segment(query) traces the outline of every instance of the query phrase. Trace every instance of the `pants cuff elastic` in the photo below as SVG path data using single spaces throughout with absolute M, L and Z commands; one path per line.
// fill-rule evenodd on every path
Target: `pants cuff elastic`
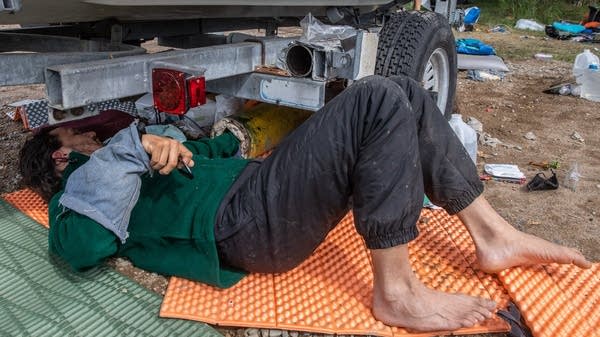
M 400 245 L 406 244 L 413 240 L 418 236 L 419 232 L 417 227 L 415 223 L 415 225 L 407 229 L 387 235 L 374 237 L 367 240 L 365 238 L 365 242 L 368 249 L 382 249 L 389 248 Z
M 451 200 L 443 207 L 451 216 L 461 211 L 467 207 L 478 197 L 482 194 L 483 190 L 483 184 L 479 184 L 470 189 L 466 190 L 461 196 L 456 199 Z

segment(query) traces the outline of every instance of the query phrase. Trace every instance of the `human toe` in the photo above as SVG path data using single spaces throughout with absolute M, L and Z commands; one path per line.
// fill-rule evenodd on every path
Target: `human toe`
M 471 317 L 466 317 L 461 320 L 461 327 L 466 328 L 472 327 L 473 326 L 477 324 L 477 322 L 475 318 Z
M 478 298 L 478 305 L 482 308 L 486 309 L 488 312 L 492 312 L 496 307 L 496 302 L 488 299 L 482 298 Z
M 471 314 L 471 317 L 475 320 L 476 324 L 478 324 L 486 320 L 486 317 L 482 314 L 476 311 Z
M 579 251 L 575 249 L 572 249 L 572 263 L 581 268 L 587 269 L 592 267 L 592 262 L 588 261 L 584 255 Z

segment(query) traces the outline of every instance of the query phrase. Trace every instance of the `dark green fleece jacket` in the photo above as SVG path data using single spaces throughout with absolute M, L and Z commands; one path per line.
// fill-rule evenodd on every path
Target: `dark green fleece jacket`
M 238 150 L 239 141 L 232 135 L 228 133 L 216 138 L 185 142 L 185 146 L 194 153 L 193 180 L 186 177 L 175 170 L 169 176 L 143 174 L 139 199 L 132 211 L 128 229 L 129 236 L 124 244 L 114 234 L 93 220 L 63 206 L 59 202 L 63 190 L 53 197 L 49 205 L 49 217 L 50 221 L 49 242 L 50 252 L 62 256 L 75 270 L 82 270 L 99 264 L 111 256 L 123 256 L 129 258 L 135 266 L 161 274 L 178 276 L 220 287 L 230 287 L 245 276 L 245 272 L 224 267 L 219 262 L 214 235 L 215 217 L 219 206 L 230 187 L 249 161 L 233 157 Z M 88 159 L 83 154 L 71 153 L 71 162 L 63 174 L 63 189 L 70 174 Z

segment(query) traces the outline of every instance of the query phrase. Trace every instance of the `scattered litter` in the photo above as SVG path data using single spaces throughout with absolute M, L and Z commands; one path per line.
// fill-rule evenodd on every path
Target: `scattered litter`
M 570 95 L 579 97 L 581 92 L 581 86 L 573 82 L 557 82 L 559 83 L 552 84 L 549 88 L 544 90 L 543 92 L 548 94 L 561 95 L 565 96 Z
M 527 132 L 524 136 L 524 138 L 529 140 L 533 141 L 537 139 L 536 135 L 532 132 Z
M 525 176 L 520 170 L 517 165 L 509 164 L 485 164 L 484 169 L 485 173 L 489 175 L 493 180 L 522 184 L 525 183 Z
M 480 138 L 479 137 L 481 145 L 489 146 L 493 148 L 494 148 L 498 145 L 503 144 L 502 141 L 501 141 L 497 138 L 492 137 L 490 134 L 484 132 Z
M 512 31 L 505 25 L 496 25 L 496 26 L 488 30 L 489 33 L 509 33 Z
M 582 143 L 586 142 L 585 141 L 583 137 L 576 131 L 575 131 L 570 135 L 571 139 L 578 141 Z
M 483 125 L 480 121 L 473 117 L 468 117 L 467 120 L 467 124 L 476 131 L 479 137 L 482 135 L 483 131 Z
M 573 38 L 573 36 L 571 33 L 563 31 L 557 29 L 553 26 L 552 25 L 548 25 L 547 27 L 546 25 L 545 31 L 546 35 L 552 38 L 560 40 L 567 40 Z
M 536 53 L 534 56 L 535 59 L 545 61 L 549 61 L 553 59 L 553 55 L 552 54 L 540 53 Z
M 558 189 L 559 186 L 558 179 L 554 170 L 551 170 L 552 175 L 548 178 L 546 176 L 544 172 L 540 172 L 535 175 L 534 178 L 527 183 L 527 187 L 528 191 L 547 190 L 553 190 Z
M 467 79 L 469 79 L 482 82 L 487 81 L 500 81 L 504 79 L 505 75 L 505 73 L 493 70 L 474 70 L 472 69 L 467 71 Z
M 578 42 L 599 42 L 600 24 L 598 16 L 598 9 L 592 6 L 589 6 L 589 13 L 586 19 L 580 24 L 576 24 L 564 21 L 557 21 L 550 25 L 546 26 L 545 33 L 550 37 L 561 40 L 565 40 L 569 39 Z
M 464 10 L 460 9 L 456 9 L 456 14 L 459 18 L 456 23 L 457 25 L 457 29 L 459 32 L 472 31 L 474 30 L 474 25 L 478 22 L 481 11 L 478 7 L 470 7 Z
M 492 155 L 484 153 L 483 151 L 478 151 L 478 157 L 479 157 L 483 159 L 488 159 L 492 157 L 493 157 L 493 153 Z
M 475 25 L 478 21 L 480 16 L 481 10 L 477 7 L 470 7 L 465 10 L 465 14 L 464 21 L 465 25 Z
M 568 22 L 561 21 L 557 21 L 552 24 L 553 27 L 558 30 L 561 31 L 573 34 L 578 34 L 582 32 L 586 29 L 583 25 L 570 23 Z
M 477 157 L 477 135 L 476 131 L 469 126 L 462 120 L 462 116 L 459 114 L 452 114 L 451 118 L 448 122 L 451 127 L 463 145 L 473 162 L 476 163 Z
M 539 167 L 545 170 L 552 168 L 553 169 L 558 169 L 560 166 L 560 162 L 558 161 L 554 161 L 546 162 L 548 161 L 537 162 L 531 161 L 527 164 L 534 166 Z
M 469 38 L 465 39 L 457 39 L 456 42 L 457 53 L 461 54 L 476 55 L 494 55 L 496 54 L 495 50 L 492 46 L 488 45 L 477 39 Z
M 545 26 L 539 23 L 534 20 L 528 19 L 519 19 L 516 23 L 515 27 L 516 29 L 527 30 L 540 31 L 544 31 L 545 27 Z
M 572 190 L 572 191 L 576 191 L 577 187 L 579 181 L 582 176 L 580 173 L 579 169 L 578 164 L 577 162 L 573 162 L 570 169 L 567 174 L 564 181 L 564 186 Z
M 497 56 L 493 55 L 475 55 L 457 54 L 457 66 L 459 70 L 468 70 L 472 69 L 485 70 L 493 70 L 505 72 L 509 72 L 509 69 L 501 58 Z

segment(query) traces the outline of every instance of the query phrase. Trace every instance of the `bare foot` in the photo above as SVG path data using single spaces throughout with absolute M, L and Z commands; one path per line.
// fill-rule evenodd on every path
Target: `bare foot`
M 384 294 L 376 288 L 374 292 L 372 314 L 379 320 L 388 325 L 406 328 L 411 330 L 426 331 L 454 330 L 465 327 L 471 327 L 491 317 L 496 305 L 493 301 L 461 294 L 450 294 L 430 289 L 420 283 L 416 283 L 412 287 L 394 295 Z
M 479 240 L 476 253 L 478 261 L 478 267 L 485 272 L 495 273 L 510 267 L 549 263 L 572 264 L 582 268 L 590 268 L 592 265 L 578 250 L 562 246 L 523 232 L 513 229 L 501 236 L 487 240 Z
M 481 195 L 458 215 L 468 229 L 475 243 L 479 269 L 488 272 L 498 272 L 504 269 L 512 267 L 546 263 L 573 264 L 582 268 L 589 268 L 593 265 L 578 251 L 574 249 L 555 244 L 535 236 L 518 231 L 501 217 Z
M 422 331 L 455 330 L 464 327 L 470 327 L 479 323 L 490 317 L 495 307 L 495 302 L 480 298 L 459 294 L 450 294 L 430 289 L 418 280 L 410 265 L 409 259 L 408 244 L 388 248 L 371 250 L 374 272 L 373 305 L 373 315 L 379 320 L 389 325 Z

